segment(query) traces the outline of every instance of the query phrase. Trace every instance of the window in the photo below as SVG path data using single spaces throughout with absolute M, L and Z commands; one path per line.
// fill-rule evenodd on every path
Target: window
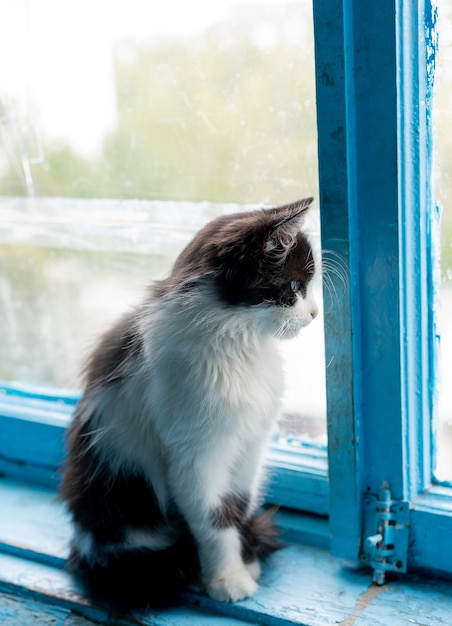
M 308 446 L 297 436 L 294 446 L 284 441 L 271 452 L 274 465 L 269 499 L 300 510 L 329 515 L 332 554 L 371 565 L 379 582 L 386 570 L 451 572 L 452 488 L 435 469 L 436 371 L 436 320 L 434 315 L 436 192 L 432 187 L 432 137 L 431 118 L 436 37 L 436 12 L 429 2 L 368 5 L 357 0 L 314 0 L 315 64 L 322 246 L 348 270 L 345 291 L 343 270 L 330 273 L 329 289 L 325 287 L 325 364 L 328 410 L 328 469 L 322 446 Z M 162 205 L 145 195 L 147 205 L 130 201 L 127 184 L 123 188 L 123 200 L 106 205 L 104 200 L 38 199 L 31 209 L 47 215 L 39 234 L 45 241 L 52 223 L 52 241 L 70 239 L 75 221 L 79 230 L 79 242 L 93 238 L 109 252 L 100 262 L 102 284 L 114 260 L 110 243 L 123 248 L 127 271 L 134 265 L 139 276 L 145 265 L 136 265 L 133 250 L 163 249 L 156 228 L 143 229 L 153 211 L 157 225 L 171 212 L 183 211 L 184 229 L 172 229 L 176 248 L 190 230 L 219 207 L 182 201 L 199 201 L 202 186 L 174 192 L 178 205 Z M 5 385 L 0 407 L 2 431 L 0 469 L 10 474 L 47 481 L 52 476 L 61 454 L 60 437 L 76 399 L 73 393 L 32 391 L 25 384 Z M 73 169 L 71 194 L 92 195 L 83 162 L 72 156 L 65 164 Z M 379 515 L 386 506 L 396 536 L 388 556 L 380 554 L 384 524 Z M 4 200 L 11 224 L 27 224 L 27 201 Z M 148 52 L 128 46 L 118 49 L 117 67 L 122 71 Z M 290 123 L 286 113 L 278 118 L 291 139 L 294 120 L 308 107 L 306 99 Z M 224 200 L 253 202 L 266 199 L 264 189 L 256 199 L 249 190 Z M 450 29 L 450 14 L 440 1 L 440 32 Z M 212 123 L 191 106 L 190 113 L 213 134 Z M 265 26 L 258 35 L 257 49 L 272 40 Z M 26 186 L 34 180 L 28 158 L 22 171 Z M 103 177 L 108 193 L 117 177 L 106 172 Z M 291 183 L 299 178 L 295 173 L 284 192 L 305 191 Z M 42 172 L 42 189 L 49 191 L 48 171 Z M 121 92 L 126 104 L 134 93 L 131 86 Z M 121 223 L 125 210 L 136 221 Z M 245 136 L 240 150 L 245 150 L 252 138 Z M 64 268 L 76 266 L 75 261 L 64 259 Z M 18 443 L 18 433 L 32 433 Z M 308 170 L 306 178 L 312 182 L 316 175 Z M 251 59 L 257 64 L 260 53 L 255 52 Z M 168 68 L 164 63 L 160 70 L 167 76 Z M 284 187 L 280 171 L 275 176 Z M 113 293 L 118 285 L 107 283 Z M 39 268 L 39 255 L 33 262 Z
M 14 49 L 15 69 L 6 66 L 1 104 L 4 147 L 0 169 L 1 202 L 5 216 L 0 251 L 0 260 L 5 270 L 2 280 L 0 319 L 6 338 L 0 372 L 5 391 L 14 391 L 11 381 L 44 386 L 44 394 L 57 397 L 59 389 L 74 389 L 71 398 L 77 398 L 78 374 L 92 340 L 125 310 L 140 299 L 143 286 L 167 273 L 177 254 L 200 226 L 216 215 L 254 204 L 282 203 L 309 195 L 318 196 L 314 53 L 311 3 L 237 2 L 202 7 L 202 20 L 195 6 L 171 1 L 155 15 L 142 0 L 98 4 L 90 13 L 89 28 L 79 2 L 62 5 L 51 0 L 32 3 L 15 2 L 1 37 L 6 59 Z M 297 493 L 311 493 L 316 473 L 307 472 L 308 487 L 281 495 L 305 462 L 321 470 L 321 488 L 311 504 L 318 513 L 327 512 L 326 459 L 326 419 L 322 321 L 294 341 L 281 344 L 289 364 L 284 413 L 275 436 L 274 485 L 278 501 L 301 506 Z M 310 229 L 320 247 L 319 217 L 313 212 Z M 84 33 L 84 47 L 78 45 L 79 31 Z M 174 10 L 180 11 L 181 20 L 173 21 Z M 300 363 L 299 351 L 311 355 Z
M 326 320 L 327 354 L 336 355 L 327 373 L 329 431 L 330 521 L 333 553 L 351 559 L 373 560 L 373 549 L 364 540 L 369 536 L 367 503 L 374 503 L 371 526 L 376 530 L 375 501 L 387 488 L 400 511 L 409 508 L 409 544 L 402 559 L 394 561 L 392 569 L 425 568 L 445 572 L 451 569 L 447 550 L 452 521 L 452 491 L 437 485 L 433 477 L 432 438 L 434 359 L 432 226 L 431 153 L 430 109 L 435 51 L 435 12 L 428 1 L 416 7 L 400 2 L 393 6 L 378 5 L 368 20 L 368 6 L 358 2 L 320 2 L 315 3 L 317 50 L 316 57 L 320 178 L 323 243 L 344 255 L 350 262 L 350 292 L 331 328 Z
M 433 105 L 434 159 L 434 198 L 439 204 L 440 233 L 439 238 L 440 276 L 437 277 L 439 295 L 437 328 L 440 339 L 438 361 L 439 374 L 438 421 L 437 440 L 436 444 L 437 452 L 435 477 L 440 481 L 452 482 L 452 468 L 450 456 L 452 429 L 452 400 L 447 376 L 452 357 L 452 326 L 450 322 L 452 315 L 452 214 L 451 208 L 452 198 L 452 169 L 450 161 L 451 148 L 450 135 L 445 129 L 450 128 L 452 121 L 452 77 L 450 69 L 452 65 L 452 20 L 451 7 L 443 1 L 439 6 L 438 24 L 439 44 L 435 74 L 435 95 Z

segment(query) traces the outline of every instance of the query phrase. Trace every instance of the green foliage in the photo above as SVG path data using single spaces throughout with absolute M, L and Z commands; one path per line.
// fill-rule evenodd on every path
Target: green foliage
M 90 161 L 77 156 L 69 146 L 47 147 L 45 164 L 34 167 L 33 178 L 39 192 L 49 195 L 233 202 L 251 202 L 292 200 L 304 194 L 317 194 L 317 165 L 313 57 L 303 58 L 302 48 L 282 41 L 269 51 L 254 44 L 246 27 L 241 28 L 220 26 L 212 29 L 199 39 L 185 43 L 163 42 L 154 45 L 122 44 L 116 49 L 115 70 L 117 97 L 117 128 L 105 140 L 100 156 Z
M 122 42 L 115 50 L 114 70 L 116 89 L 117 125 L 105 139 L 98 155 L 90 159 L 78 155 L 69 144 L 46 144 L 44 162 L 30 165 L 35 191 L 41 195 L 98 198 L 96 197 L 227 202 L 282 202 L 312 194 L 317 196 L 317 154 L 314 67 L 312 42 L 304 45 L 292 43 L 280 33 L 280 39 L 267 49 L 254 43 L 252 23 L 245 20 L 241 23 L 217 25 L 199 37 L 185 41 L 161 40 L 157 43 Z M 452 268 L 452 135 L 449 131 L 452 102 L 450 63 L 452 43 L 444 36 L 441 40 L 434 114 L 435 130 L 435 195 L 443 208 L 442 245 L 443 268 Z M 15 170 L 0 178 L 0 193 L 15 195 L 26 192 L 20 176 L 20 163 L 15 163 Z M 443 23 L 452 23 L 452 10 L 442 7 Z

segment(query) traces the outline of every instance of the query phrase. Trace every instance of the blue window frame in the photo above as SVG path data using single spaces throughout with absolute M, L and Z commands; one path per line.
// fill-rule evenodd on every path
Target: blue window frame
M 325 456 L 315 451 L 296 455 L 288 451 L 273 450 L 274 479 L 270 487 L 270 499 L 281 504 L 329 516 L 332 554 L 348 559 L 373 561 L 373 547 L 378 547 L 382 526 L 378 519 L 379 499 L 389 492 L 392 503 L 403 515 L 405 555 L 397 561 L 399 569 L 426 569 L 446 573 L 452 570 L 449 554 L 452 547 L 452 488 L 435 484 L 432 475 L 432 441 L 434 357 L 433 353 L 432 282 L 430 241 L 432 217 L 429 104 L 435 14 L 429 1 L 366 4 L 357 0 L 314 0 L 320 181 L 323 247 L 342 257 L 349 267 L 349 289 L 339 303 L 328 304 L 329 293 L 325 292 L 328 413 L 328 476 Z M 70 392 L 50 394 L 26 388 L 5 386 L 0 397 L 0 472 L 47 484 L 56 482 L 56 469 L 62 460 L 64 431 L 78 396 Z M 368 513 L 368 502 L 375 504 L 377 521 Z M 367 531 L 375 541 L 366 544 Z
M 326 329 L 326 362 L 331 362 L 327 378 L 329 431 L 330 521 L 333 554 L 352 560 L 366 559 L 366 494 L 377 496 L 382 488 L 389 488 L 393 500 L 411 510 L 404 522 L 409 526 L 408 567 L 451 572 L 452 489 L 435 485 L 432 475 L 432 444 L 434 349 L 431 225 L 435 220 L 431 195 L 431 133 L 429 113 L 434 52 L 434 11 L 429 1 L 373 4 L 371 17 L 368 4 L 357 1 L 315 0 L 316 48 L 319 142 L 319 155 L 323 245 L 342 254 L 349 261 L 350 285 L 348 297 Z

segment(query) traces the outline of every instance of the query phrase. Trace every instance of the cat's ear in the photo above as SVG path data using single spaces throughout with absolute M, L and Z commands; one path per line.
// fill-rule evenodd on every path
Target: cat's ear
M 306 198 L 297 202 L 268 210 L 269 220 L 269 226 L 264 243 L 264 252 L 272 256 L 276 259 L 284 260 L 288 253 L 295 243 L 297 235 L 304 219 L 305 213 L 312 203 L 314 198 Z

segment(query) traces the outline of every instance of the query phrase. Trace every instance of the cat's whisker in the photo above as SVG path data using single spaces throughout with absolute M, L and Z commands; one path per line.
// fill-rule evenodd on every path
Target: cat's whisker
M 284 321 L 280 326 L 277 331 L 276 336 L 277 339 L 283 339 L 285 336 L 290 325 L 290 320 L 284 320 Z
M 323 263 L 322 270 L 323 275 L 328 274 L 335 276 L 341 284 L 345 292 L 348 287 L 348 279 L 345 270 L 341 267 L 331 262 L 327 261 Z
M 329 312 L 336 306 L 334 305 L 339 305 L 341 300 L 342 296 L 339 296 L 335 281 L 333 281 L 330 275 L 325 275 L 324 278 L 323 283 L 326 288 L 328 294 L 329 302 L 329 307 L 325 311 Z
M 327 249 L 322 249 L 322 264 L 327 265 L 331 268 L 334 268 L 341 274 L 345 281 L 347 281 L 348 271 L 348 265 L 344 257 L 335 251 Z
M 339 280 L 345 292 L 347 290 L 348 286 L 347 276 L 345 274 L 342 268 L 334 264 L 328 262 L 324 264 L 324 273 L 336 276 Z
M 338 305 L 347 292 L 349 287 L 347 265 L 345 259 L 339 253 L 325 248 L 322 252 L 322 273 L 323 281 L 330 299 L 332 307 L 334 300 Z

